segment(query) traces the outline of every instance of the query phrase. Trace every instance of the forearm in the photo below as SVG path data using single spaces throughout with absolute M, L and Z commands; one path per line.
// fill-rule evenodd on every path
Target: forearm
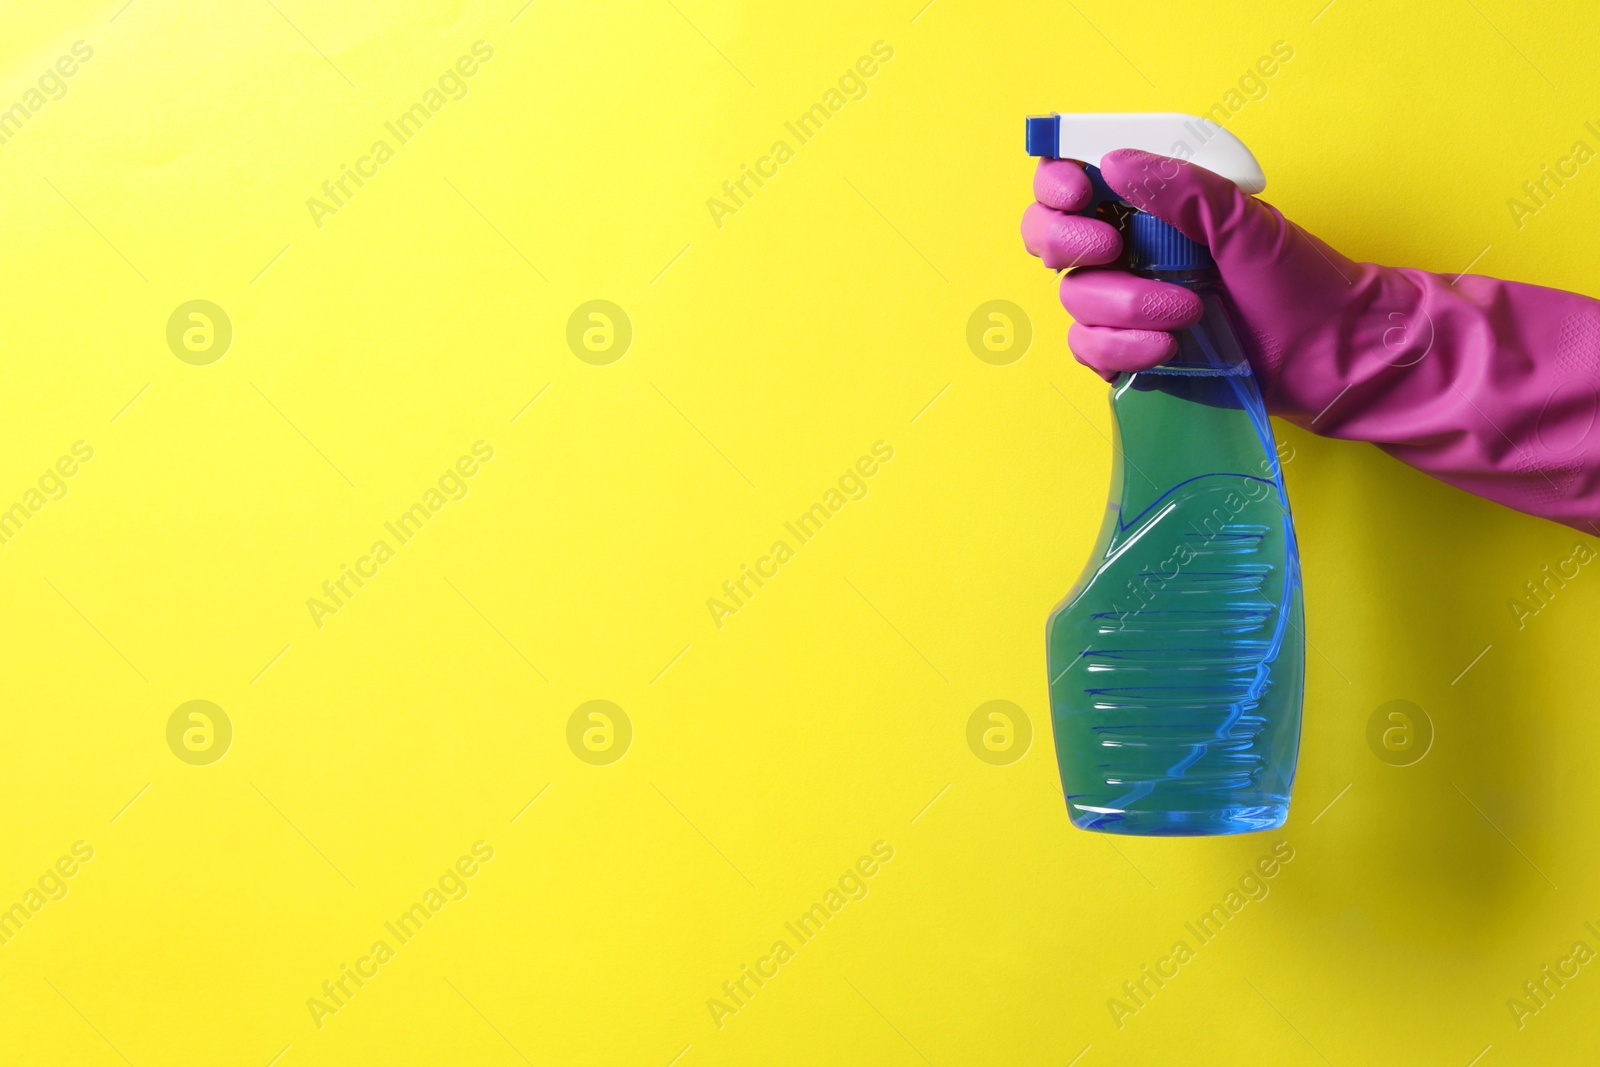
M 1362 264 L 1352 279 L 1348 313 L 1291 342 L 1289 353 L 1267 372 L 1266 399 L 1274 413 L 1318 434 L 1372 442 L 1401 460 L 1464 490 L 1588 532 L 1600 533 L 1600 434 L 1593 432 L 1600 415 L 1600 302 L 1577 294 L 1477 276 L 1461 278 Z

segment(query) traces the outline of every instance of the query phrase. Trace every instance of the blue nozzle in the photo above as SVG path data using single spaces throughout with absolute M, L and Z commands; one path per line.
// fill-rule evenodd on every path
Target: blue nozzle
M 1060 116 L 1055 114 L 1039 116 L 1027 116 L 1025 128 L 1025 145 L 1027 153 L 1032 156 L 1057 158 L 1059 138 Z

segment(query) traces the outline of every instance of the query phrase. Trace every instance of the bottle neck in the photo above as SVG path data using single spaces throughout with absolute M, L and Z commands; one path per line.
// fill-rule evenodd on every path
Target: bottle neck
M 1215 267 L 1196 269 L 1172 270 L 1142 269 L 1133 271 L 1136 275 L 1181 286 L 1195 293 L 1202 302 L 1202 317 L 1196 325 L 1173 331 L 1178 341 L 1177 352 L 1163 363 L 1140 374 L 1176 374 L 1245 375 L 1250 373 L 1250 367 L 1239 346 L 1224 298 L 1225 291 Z
M 1171 359 L 1155 367 L 1118 377 L 1111 396 L 1119 460 L 1123 465 L 1125 520 L 1139 514 L 1171 486 L 1197 478 L 1224 473 L 1259 482 L 1275 478 L 1275 450 L 1266 412 L 1246 358 L 1241 351 L 1215 268 L 1189 271 L 1141 271 L 1144 275 L 1188 288 L 1200 297 L 1204 314 L 1197 324 L 1174 332 L 1179 348 Z
M 1135 210 L 1128 216 L 1125 230 L 1129 267 L 1134 270 L 1184 271 L 1214 269 L 1215 265 L 1207 246 L 1189 238 L 1174 225 L 1148 212 Z

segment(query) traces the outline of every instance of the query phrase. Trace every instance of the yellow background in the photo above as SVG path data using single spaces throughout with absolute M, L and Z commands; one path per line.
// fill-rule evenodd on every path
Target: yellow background
M 80 839 L 95 855 L 0 951 L 0 1061 L 9 1064 L 922 1064 L 1544 1063 L 1596 1057 L 1600 978 L 1589 965 L 1520 1029 L 1505 1003 L 1600 924 L 1595 633 L 1600 583 L 1587 569 L 1520 630 L 1507 602 L 1580 539 L 1435 483 L 1370 449 L 1281 429 L 1306 566 L 1309 675 L 1295 805 L 1282 833 L 1217 840 L 1116 840 L 1072 830 L 1062 807 L 1048 726 L 1041 626 L 1093 544 L 1109 472 L 1105 386 L 1071 361 L 1052 282 L 1016 238 L 1033 163 L 1021 154 L 1021 117 L 1047 110 L 1207 110 L 1278 40 L 1295 55 L 1229 123 L 1263 161 L 1273 203 L 1353 257 L 1596 291 L 1600 179 L 1586 171 L 1519 230 L 1505 203 L 1599 119 L 1592 5 L 1473 2 L 1294 4 L 744 4 L 723 0 L 347 4 L 118 1 L 6 6 L 0 106 L 11 106 L 79 39 L 95 54 L 0 152 L 0 504 L 10 506 L 79 439 L 95 456 L 0 551 L 4 672 L 0 907 L 19 900 Z M 320 630 L 305 604 L 480 439 L 495 459 Z M 1106 1006 L 1280 839 L 1295 851 L 1270 887 L 1119 1030 Z M 720 630 L 705 604 L 880 439 L 895 457 Z M 495 57 L 321 229 L 305 204 L 480 39 Z M 495 859 L 321 1029 L 306 1005 L 480 839 Z M 895 858 L 739 1012 L 716 1025 L 706 1005 L 879 840 Z M 705 205 L 880 39 L 895 57 L 720 229 Z M 965 344 L 968 315 L 993 298 L 1027 309 L 1033 347 L 1007 367 L 982 363 Z M 1396 698 L 1424 708 L 1437 736 L 1421 762 L 1396 768 L 1368 748 L 1368 716 Z M 224 708 L 235 734 L 221 761 L 192 767 L 166 746 L 168 716 L 195 698 Z M 167 317 L 194 298 L 222 306 L 235 334 L 220 361 L 190 366 L 166 346 Z M 572 310 L 596 298 L 624 307 L 635 334 L 623 359 L 590 366 L 564 340 Z M 967 747 L 967 717 L 990 699 L 1023 707 L 1035 734 L 1021 760 L 994 767 Z M 567 747 L 568 716 L 596 698 L 624 708 L 634 735 L 622 760 L 594 767 Z

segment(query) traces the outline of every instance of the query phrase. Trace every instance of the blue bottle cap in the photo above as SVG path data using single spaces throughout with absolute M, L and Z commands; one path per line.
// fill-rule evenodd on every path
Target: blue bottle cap
M 1147 212 L 1139 211 L 1132 215 L 1127 233 L 1130 267 L 1134 269 L 1159 270 L 1190 270 L 1211 268 L 1215 265 L 1207 247 L 1184 236 L 1176 227 Z

